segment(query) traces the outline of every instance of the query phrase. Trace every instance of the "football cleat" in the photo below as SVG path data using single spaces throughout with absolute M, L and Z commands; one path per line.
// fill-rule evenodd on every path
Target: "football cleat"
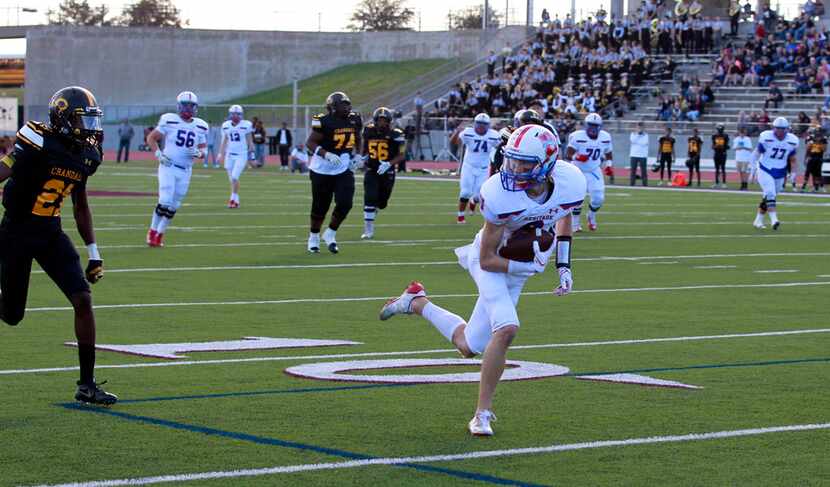
M 156 237 L 157 233 L 154 229 L 149 229 L 146 238 L 146 243 L 147 245 L 152 247 Z
M 598 226 L 596 222 L 589 222 L 588 227 L 591 232 L 592 230 L 592 232 L 597 230 Z
M 103 390 L 100 386 L 106 383 L 106 381 L 99 384 L 94 382 L 88 384 L 77 382 L 78 387 L 75 396 L 76 400 L 83 403 L 97 405 L 110 406 L 116 403 L 118 398 L 115 394 L 109 393 Z
M 366 221 L 364 225 L 364 232 L 361 236 L 362 241 L 363 240 L 369 240 L 373 238 L 374 234 L 374 223 L 371 221 Z
M 149 246 L 152 247 L 162 247 L 164 246 L 163 241 L 163 234 L 161 233 L 155 232 L 153 239 L 149 242 Z
M 781 222 L 779 221 L 777 221 L 772 224 L 772 229 L 774 230 L 778 230 L 781 224 Z
M 230 209 L 234 209 L 239 208 L 239 203 L 233 200 L 229 200 L 228 205 L 227 207 Z
M 333 254 L 337 254 L 339 252 L 339 248 L 336 241 L 336 232 L 328 228 L 324 232 L 322 237 L 327 246 L 328 250 Z
M 572 230 L 574 232 L 582 232 L 582 228 L 581 225 L 577 224 L 579 225 L 574 226 Z
M 379 316 L 380 320 L 384 321 L 398 314 L 412 314 L 411 307 L 412 300 L 418 297 L 426 297 L 426 293 L 423 285 L 417 281 L 412 281 L 402 294 L 401 296 L 388 300 L 381 309 Z
M 457 217 L 457 223 L 460 224 L 465 224 L 467 223 L 465 217 L 466 216 L 460 215 L 458 216 Z
M 371 240 L 373 237 L 373 233 L 372 233 L 366 232 L 368 233 L 363 233 L 360 238 L 363 240 Z
M 308 240 L 308 246 L 307 248 L 310 253 L 319 253 L 320 250 L 319 247 L 320 240 L 319 233 L 310 233 Z
M 482 411 L 477 411 L 468 424 L 468 431 L 474 436 L 492 436 L 494 433 L 490 423 L 497 420 L 496 416 L 490 410 L 484 410 Z
M 753 223 L 754 228 L 759 229 L 765 229 L 766 227 L 763 223 L 759 223 L 755 222 L 757 223 Z

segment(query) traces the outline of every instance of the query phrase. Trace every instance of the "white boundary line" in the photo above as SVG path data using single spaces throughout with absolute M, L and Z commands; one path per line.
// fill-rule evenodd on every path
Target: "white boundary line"
M 453 454 L 403 457 L 392 457 L 324 463 L 278 466 L 266 468 L 208 472 L 85 482 L 45 485 L 38 487 L 111 487 L 127 485 L 138 485 L 261 476 L 313 471 L 345 469 L 384 465 L 423 464 L 528 455 L 536 455 L 569 451 L 666 443 L 677 443 L 753 436 L 777 433 L 810 431 L 830 429 L 830 423 L 814 423 L 710 432 L 622 439 L 623 440 L 602 440 L 534 447 L 510 449 L 477 451 Z
M 361 353 L 288 356 L 254 357 L 231 359 L 188 360 L 121 364 L 97 365 L 96 369 L 111 369 L 203 365 L 212 365 L 234 363 L 248 363 L 282 361 L 291 361 L 358 358 L 420 355 L 451 353 L 458 352 L 454 349 L 433 349 L 427 350 L 389 352 L 367 352 Z M 830 328 L 810 329 L 732 334 L 688 336 L 639 339 L 610 340 L 551 344 L 522 345 L 512 346 L 511 350 L 526 350 L 560 348 L 575 348 L 612 345 L 632 345 L 639 344 L 727 339 L 830 333 Z M 77 371 L 79 367 L 54 367 L 48 368 L 0 370 L 0 375 L 17 375 L 24 374 Z

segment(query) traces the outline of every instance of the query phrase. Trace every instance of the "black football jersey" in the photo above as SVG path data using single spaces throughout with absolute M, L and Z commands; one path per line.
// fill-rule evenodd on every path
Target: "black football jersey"
M 367 149 L 368 159 L 366 163 L 367 168 L 374 170 L 378 168 L 380 161 L 384 161 L 389 162 L 399 155 L 405 143 L 405 137 L 403 131 L 397 128 L 391 128 L 382 134 L 375 126 L 373 122 L 364 128 L 362 137 L 363 143 Z
M 703 142 L 701 138 L 696 136 L 688 137 L 688 151 L 689 155 L 696 155 L 694 156 L 700 155 L 701 149 Z
M 827 138 L 822 135 L 808 137 L 807 143 L 807 157 L 814 159 L 822 159 L 827 147 Z
M 323 139 L 320 145 L 324 150 L 338 155 L 353 151 L 356 147 L 358 136 L 361 132 L 362 128 L 362 121 L 360 115 L 352 111 L 347 118 L 343 119 L 331 114 L 320 114 L 313 117 L 312 122 L 312 129 L 316 132 L 323 134 Z
M 1 162 L 11 168 L 12 172 L 3 190 L 3 205 L 5 209 L 5 217 L 13 221 L 35 221 L 41 223 L 45 222 L 60 226 L 60 217 L 62 205 L 77 189 L 85 187 L 88 177 L 94 174 L 103 159 L 100 148 L 87 145 L 81 146 L 70 142 L 66 139 L 55 134 L 45 124 L 30 121 L 18 131 L 13 152 L 4 157 Z
M 726 152 L 729 147 L 729 143 L 730 137 L 726 134 L 721 134 L 717 133 L 712 136 L 712 144 L 714 152 Z

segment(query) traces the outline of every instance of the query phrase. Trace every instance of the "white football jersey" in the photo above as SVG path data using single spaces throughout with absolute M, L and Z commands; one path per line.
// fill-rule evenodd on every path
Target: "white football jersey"
M 506 226 L 502 243 L 503 245 L 512 233 L 530 223 L 538 222 L 544 230 L 552 231 L 557 221 L 571 214 L 574 209 L 581 206 L 587 189 L 586 179 L 582 172 L 573 164 L 561 160 L 556 162 L 552 174 L 554 185 L 553 193 L 542 204 L 529 197 L 525 191 L 509 191 L 503 188 L 500 174 L 493 175 L 483 184 L 480 192 L 482 216 L 489 222 Z M 475 240 L 475 246 L 478 247 L 480 240 L 480 231 Z
M 571 162 L 584 172 L 591 172 L 599 168 L 608 153 L 613 151 L 612 139 L 610 134 L 606 131 L 600 130 L 596 139 L 591 139 L 585 130 L 579 130 L 574 132 L 569 136 L 568 147 L 574 149 L 575 153 Z
M 171 161 L 175 165 L 188 167 L 192 166 L 193 154 L 198 146 L 206 144 L 209 128 L 207 123 L 199 118 L 193 118 L 189 121 L 184 121 L 177 113 L 168 113 L 161 116 L 156 129 L 164 135 L 163 152 Z
M 490 153 L 495 150 L 500 142 L 500 138 L 497 131 L 490 129 L 483 135 L 478 134 L 473 127 L 467 127 L 460 133 L 460 139 L 466 147 L 463 163 L 481 169 L 488 168 L 490 160 Z
M 242 120 L 235 126 L 231 120 L 227 120 L 222 125 L 222 131 L 223 137 L 227 137 L 226 149 L 226 153 L 237 155 L 247 154 L 248 150 L 247 135 L 253 133 L 253 126 L 251 122 L 247 120 Z
M 798 137 L 794 134 L 788 132 L 783 140 L 779 140 L 771 129 L 761 133 L 758 141 L 757 152 L 761 154 L 760 163 L 760 169 L 766 172 L 776 179 L 785 177 L 789 157 L 797 152 L 799 141 Z

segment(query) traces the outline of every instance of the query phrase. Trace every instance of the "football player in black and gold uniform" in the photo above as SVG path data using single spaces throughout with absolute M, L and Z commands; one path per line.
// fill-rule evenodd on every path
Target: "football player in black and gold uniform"
M 730 140 L 729 135 L 725 133 L 725 129 L 724 124 L 720 123 L 716 126 L 716 131 L 712 136 L 712 140 L 713 156 L 715 168 L 715 182 L 712 187 L 715 188 L 719 187 L 725 189 L 727 188 L 726 179 L 726 171 L 727 151 L 730 145 Z
M 823 179 L 821 173 L 821 168 L 827 146 L 827 139 L 822 129 L 818 127 L 814 127 L 809 130 L 806 142 L 805 165 L 805 172 L 801 192 L 805 192 L 808 183 L 808 179 L 812 176 L 814 192 L 823 191 Z
M 0 182 L 7 181 L 3 193 L 4 213 L 0 228 L 0 318 L 13 327 L 24 318 L 32 261 L 36 260 L 43 270 L 56 284 L 72 304 L 75 316 L 75 333 L 78 341 L 80 376 L 75 399 L 86 403 L 110 405 L 117 401 L 117 397 L 101 389 L 94 379 L 95 345 L 95 322 L 89 283 L 96 283 L 103 275 L 103 262 L 96 245 L 91 212 L 88 204 L 86 188 L 87 178 L 94 174 L 102 160 L 102 113 L 92 93 L 84 88 L 74 86 L 60 89 L 49 102 L 50 124 L 29 121 L 17 134 L 14 150 L 0 161 Z M 72 199 L 74 216 L 79 234 L 87 247 L 89 259 L 86 271 L 82 270 L 79 256 L 72 242 L 61 228 L 61 208 L 67 197 Z
M 361 147 L 360 140 L 362 128 L 362 121 L 360 115 L 352 111 L 351 101 L 346 94 L 341 92 L 333 92 L 326 100 L 327 113 L 314 116 L 312 120 L 312 130 L 306 142 L 307 148 L 313 155 L 310 162 L 310 175 L 312 190 L 312 203 L 310 219 L 310 232 L 308 242 L 308 252 L 319 253 L 320 231 L 333 198 L 336 203 L 328 226 L 322 237 L 331 253 L 339 252 L 336 240 L 336 232 L 347 216 L 352 207 L 355 188 L 354 170 L 360 166 L 362 159 L 356 153 Z
M 689 178 L 686 186 L 692 186 L 695 171 L 697 175 L 697 186 L 700 187 L 700 157 L 703 141 L 699 135 L 698 129 L 694 127 L 692 136 L 688 138 L 688 153 L 686 165 L 689 169 Z
M 405 156 L 405 137 L 402 130 L 392 127 L 393 115 L 392 111 L 385 107 L 379 107 L 373 113 L 373 121 L 364 128 L 362 136 L 362 155 L 366 160 L 364 183 L 364 232 L 361 236 L 362 239 L 372 239 L 374 234 L 374 224 L 378 211 L 386 208 L 394 186 L 396 169 L 399 163 L 403 161 Z

